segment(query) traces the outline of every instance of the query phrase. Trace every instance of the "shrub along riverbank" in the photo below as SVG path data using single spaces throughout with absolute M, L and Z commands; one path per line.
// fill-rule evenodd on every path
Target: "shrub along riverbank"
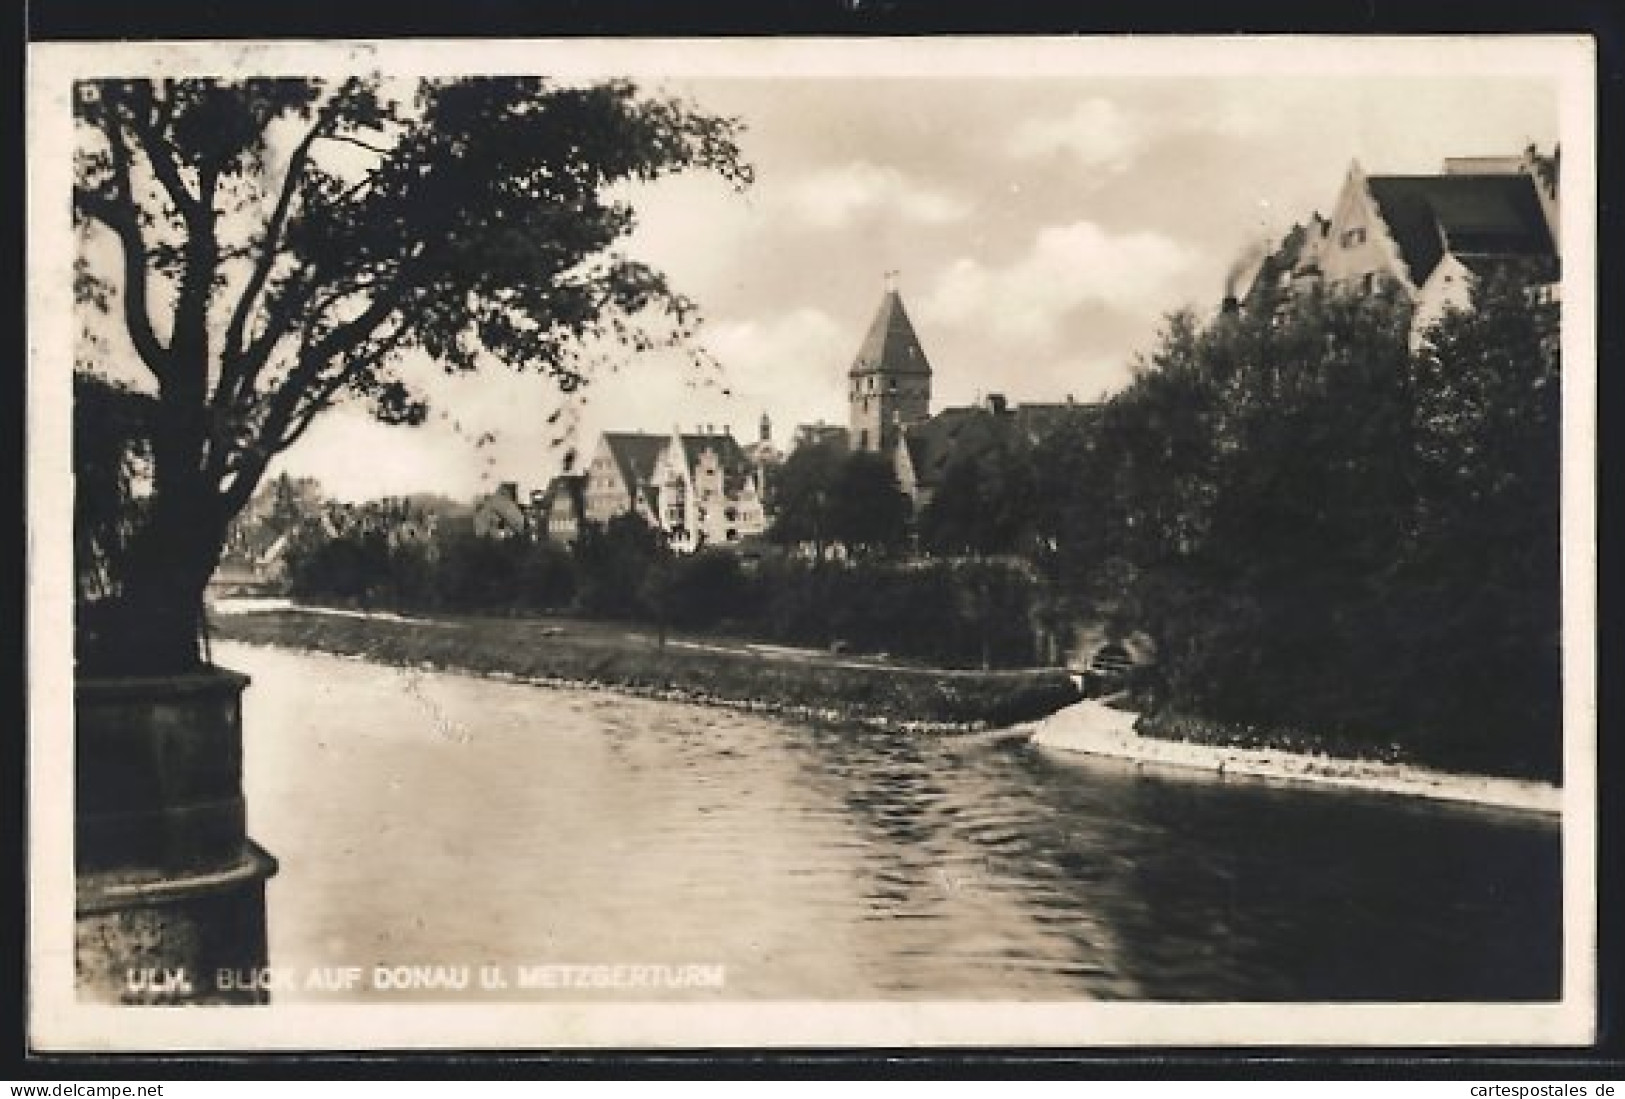
M 466 531 L 438 530 L 426 542 L 393 542 L 380 530 L 357 529 L 335 537 L 315 527 L 301 531 L 288 552 L 288 593 L 299 600 L 428 615 L 570 614 L 694 633 L 714 633 L 821 649 L 837 642 L 853 652 L 883 652 L 944 668 L 1023 668 L 1038 664 L 1047 623 L 1039 621 L 1047 602 L 1042 581 L 1030 566 L 1005 560 L 878 560 L 809 562 L 776 552 L 751 564 L 729 549 L 707 549 L 691 555 L 676 554 L 664 545 L 661 534 L 629 514 L 602 525 L 588 524 L 572 548 L 533 537 L 485 538 Z
M 735 705 L 802 718 L 871 727 L 955 731 L 1007 725 L 1046 716 L 1079 699 L 1072 678 L 1062 670 L 956 671 L 841 660 L 815 653 L 789 654 L 739 646 L 671 640 L 662 646 L 653 635 L 630 634 L 597 624 L 557 624 L 545 619 L 452 618 L 414 621 L 283 610 L 218 616 L 211 629 L 215 638 L 359 656 L 385 664 L 505 675 L 526 680 L 598 685 L 650 697 Z

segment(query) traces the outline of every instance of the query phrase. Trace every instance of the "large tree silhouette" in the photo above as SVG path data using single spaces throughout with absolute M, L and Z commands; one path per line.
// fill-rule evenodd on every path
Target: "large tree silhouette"
M 363 399 L 385 423 L 419 424 L 427 408 L 401 371 L 410 356 L 426 356 L 453 372 L 493 364 L 546 373 L 567 390 L 587 379 L 595 345 L 686 345 L 697 320 L 693 308 L 658 272 L 610 251 L 633 226 L 633 214 L 615 185 L 691 168 L 716 171 L 740 187 L 750 180 L 735 143 L 736 124 L 674 100 L 643 97 L 626 81 L 566 88 L 539 78 L 478 78 L 401 83 L 360 77 L 333 83 L 307 79 L 98 81 L 78 85 L 74 209 L 85 232 L 78 283 L 80 306 L 118 318 L 156 399 L 149 440 L 150 483 L 141 525 L 125 548 L 116 594 L 81 608 L 82 669 L 100 672 L 163 673 L 197 665 L 202 595 L 233 517 L 249 499 L 273 457 L 297 442 L 321 413 L 343 399 Z M 114 248 L 96 244 L 97 231 L 109 232 Z

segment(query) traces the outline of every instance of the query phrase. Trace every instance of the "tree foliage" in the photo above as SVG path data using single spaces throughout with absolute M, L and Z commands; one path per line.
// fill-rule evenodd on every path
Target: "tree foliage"
M 822 560 L 829 545 L 837 543 L 852 553 L 890 553 L 902 547 L 907 541 L 911 504 L 899 486 L 891 463 L 880 454 L 862 451 L 850 452 L 827 442 L 798 447 L 776 472 L 773 486 L 776 514 L 768 537 L 782 544 L 811 544 L 816 560 Z
M 750 177 L 734 143 L 736 125 L 674 100 L 641 97 L 626 81 L 571 88 L 537 78 L 426 79 L 407 89 L 373 76 L 330 83 L 311 79 L 94 81 L 78 84 L 74 206 L 81 223 L 110 233 L 113 261 L 98 271 L 89 248 L 78 285 L 82 304 L 114 310 L 156 392 L 151 516 L 120 598 L 129 635 L 109 658 L 131 670 L 175 670 L 195 663 L 197 603 L 232 518 L 250 498 L 273 456 L 295 443 L 323 411 L 346 399 L 364 400 L 385 423 L 418 424 L 427 412 L 424 397 L 409 385 L 407 366 L 418 355 L 456 372 L 490 363 L 544 373 L 569 390 L 592 374 L 594 347 L 685 345 L 697 320 L 694 307 L 657 272 L 611 251 L 634 223 L 616 185 L 690 168 L 714 171 L 742 186 Z
M 1054 573 L 1102 615 L 1132 622 L 1157 638 L 1160 656 L 1158 704 L 1237 723 L 1318 729 L 1385 749 L 1396 742 L 1446 765 L 1555 774 L 1559 715 L 1558 573 L 1559 429 L 1555 312 L 1535 302 L 1522 278 L 1505 272 L 1480 284 L 1473 310 L 1446 315 L 1419 354 L 1408 348 L 1409 311 L 1393 301 L 1312 299 L 1282 317 L 1173 318 L 1138 376 L 1088 427 L 1052 437 L 1043 463 L 1066 467 L 1044 491 L 1054 513 Z
M 812 544 L 817 559 L 821 560 L 831 536 L 829 513 L 835 482 L 845 453 L 841 448 L 826 442 L 799 446 L 793 450 L 782 464 L 771 471 L 771 496 L 774 501 L 774 518 L 768 534 L 771 539 L 782 544 Z
M 587 522 L 572 550 L 579 576 L 578 599 L 580 608 L 588 613 L 611 618 L 639 618 L 657 615 L 664 621 L 672 555 L 662 532 L 633 512 L 615 516 L 603 524 Z
M 891 461 L 880 453 L 857 451 L 846 456 L 836 473 L 829 509 L 830 528 L 833 536 L 856 554 L 886 554 L 896 551 L 906 543 L 912 508 L 910 501 L 900 488 Z
M 1037 477 L 1030 446 L 1011 429 L 997 432 L 984 447 L 960 447 L 946 467 L 940 484 L 919 517 L 920 545 L 936 554 L 981 556 L 1030 552 L 1039 510 Z

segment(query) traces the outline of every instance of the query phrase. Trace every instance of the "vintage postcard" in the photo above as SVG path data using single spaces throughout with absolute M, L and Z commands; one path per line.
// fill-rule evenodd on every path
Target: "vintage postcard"
M 1588 1044 L 1595 1033 L 1594 50 L 1584 37 L 1295 38 L 176 42 L 34 45 L 29 62 L 30 1038 L 39 1051 L 476 1048 L 1548 1046 Z

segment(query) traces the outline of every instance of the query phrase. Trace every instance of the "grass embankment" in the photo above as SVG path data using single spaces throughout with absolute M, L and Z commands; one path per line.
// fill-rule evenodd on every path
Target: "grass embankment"
M 1560 784 L 1561 772 L 1519 760 L 1505 760 L 1481 753 L 1469 755 L 1400 742 L 1382 743 L 1363 738 L 1292 729 L 1227 723 L 1167 709 L 1147 708 L 1136 725 L 1136 732 L 1143 737 L 1218 749 L 1238 749 L 1283 752 L 1305 757 L 1317 756 L 1366 763 L 1427 768 L 1445 772 Z
M 647 697 L 732 705 L 815 720 L 872 727 L 949 731 L 994 727 L 1041 718 L 1079 699 L 1071 677 L 1059 669 L 981 672 L 866 664 L 810 653 L 767 652 L 728 642 L 701 645 L 676 639 L 661 647 L 655 637 L 597 623 L 561 626 L 537 619 L 458 619 L 405 621 L 280 610 L 216 617 L 212 631 L 216 638 L 358 656 L 385 664 L 464 671 L 536 681 L 598 685 Z

